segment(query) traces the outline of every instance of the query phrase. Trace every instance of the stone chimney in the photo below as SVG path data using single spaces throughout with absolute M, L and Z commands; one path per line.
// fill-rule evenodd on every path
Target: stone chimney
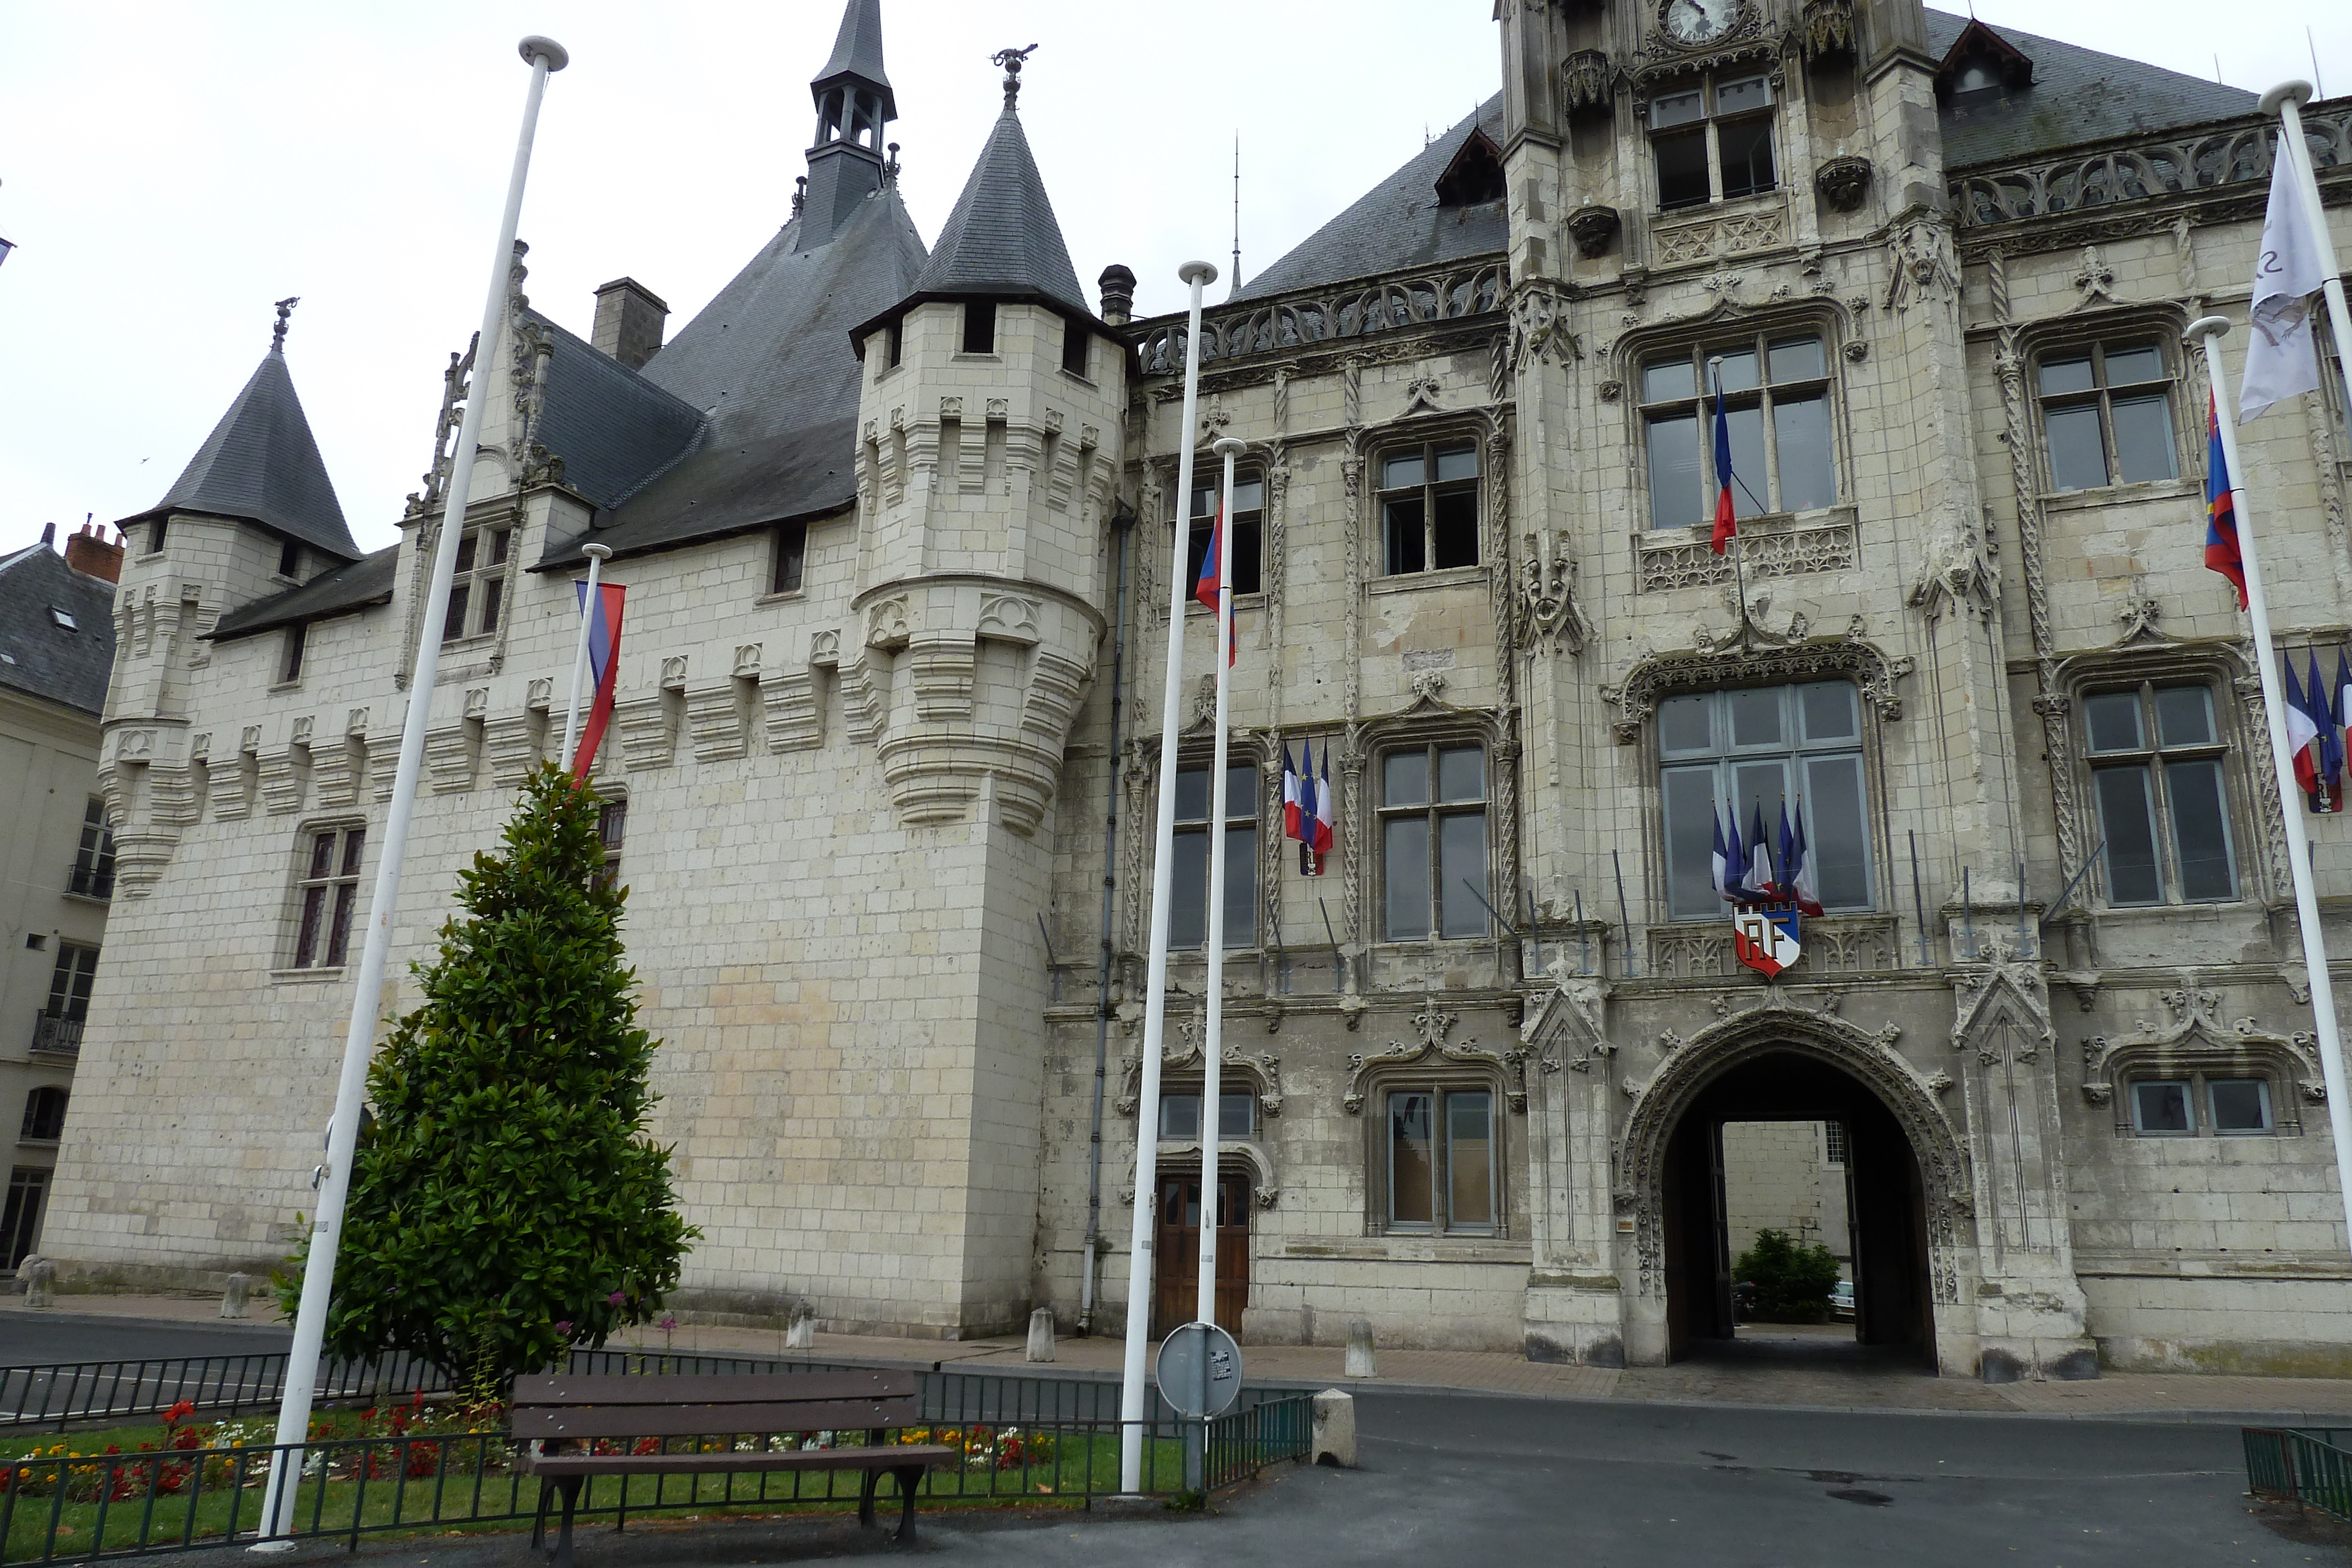
M 1130 320 L 1137 278 L 1131 270 L 1122 265 L 1113 264 L 1101 274 L 1098 282 L 1101 298 L 1101 319 L 1108 326 L 1124 326 Z
M 67 564 L 75 570 L 112 583 L 119 581 L 125 549 L 119 538 L 110 543 L 103 531 L 87 522 L 79 532 L 68 538 L 64 552 Z
M 640 368 L 662 347 L 668 306 L 632 278 L 622 277 L 595 289 L 596 304 L 592 345 L 633 370 Z

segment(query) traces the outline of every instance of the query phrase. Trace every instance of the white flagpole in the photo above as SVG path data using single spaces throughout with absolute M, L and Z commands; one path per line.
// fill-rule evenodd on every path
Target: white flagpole
M 2308 977 L 2338 1179 L 2348 1234 L 2352 1234 L 2352 1092 L 2347 1092 L 2339 1030 L 2312 869 L 2300 789 L 2294 775 L 2258 554 L 2237 445 L 2235 413 L 2221 370 L 2218 340 L 2231 329 L 2225 318 L 2206 316 L 2190 324 L 2186 336 L 2191 343 L 2203 342 L 2208 374 L 2231 489 L 2274 771 L 2282 808 L 2303 949 Z
M 531 72 L 478 342 L 481 346 L 451 465 L 431 580 L 424 603 L 397 765 L 358 971 L 293 1339 L 288 1359 L 273 1459 L 256 1551 L 289 1552 L 302 1454 L 287 1447 L 306 1441 L 370 1060 L 375 1037 L 408 827 L 419 780 L 441 644 L 441 611 L 447 600 L 468 502 L 483 412 L 494 394 L 489 382 L 535 131 L 547 77 L 568 65 L 568 52 L 551 39 L 532 35 L 518 46 Z
M 1166 657 L 1146 1009 L 1138 1110 L 1138 1133 L 1121 1399 L 1121 1493 L 1140 1494 L 1146 1407 L 1145 1373 L 1152 1291 L 1153 1231 L 1158 1202 L 1156 1160 L 1172 884 L 1172 841 L 1181 720 L 1182 640 L 1190 585 L 1184 580 L 1196 424 L 1202 308 L 1204 287 L 1218 276 L 1213 265 L 1195 260 L 1180 267 L 1179 276 L 1191 288 L 1175 522 L 1169 588 L 1169 640 Z
M 1222 990 L 1223 964 L 1228 750 L 1229 648 L 1233 611 L 1232 561 L 1233 499 L 1236 456 L 1244 444 L 1234 437 L 1222 437 L 1213 446 L 1223 461 L 1217 528 L 1219 590 L 1213 656 L 1215 685 L 1213 755 L 1212 767 L 1207 911 L 1206 1009 L 1202 1124 L 1202 1192 L 1196 1322 L 1215 1323 L 1215 1309 L 1222 1051 Z
M 587 591 L 582 604 L 567 708 L 563 744 L 558 764 L 568 770 L 572 768 L 580 721 L 580 708 L 587 664 L 593 615 L 597 601 L 602 563 L 613 554 L 611 548 L 599 542 L 584 545 L 583 552 L 589 559 Z
M 2288 159 L 2295 189 L 2305 204 L 2309 229 L 2317 246 L 2324 270 L 2323 292 L 2339 353 L 2338 370 L 2343 380 L 2347 409 L 2352 407 L 2352 310 L 2347 310 L 2347 295 L 2301 121 L 2299 107 L 2314 95 L 2310 83 L 2292 79 L 2264 93 L 2260 104 L 2264 112 L 2277 112 L 2282 123 L 2277 152 Z

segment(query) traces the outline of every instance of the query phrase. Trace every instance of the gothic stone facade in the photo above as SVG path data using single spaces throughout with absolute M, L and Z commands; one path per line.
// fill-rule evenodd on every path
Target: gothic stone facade
M 770 534 L 747 530 L 615 559 L 630 594 L 616 721 L 599 786 L 625 803 L 629 927 L 696 1249 L 681 1305 L 755 1317 L 805 1296 L 829 1326 L 951 1336 L 1007 1330 L 1034 1303 L 1079 1315 L 1103 1015 L 1100 1327 L 1123 1307 L 1162 659 L 1181 445 L 1238 437 L 1257 496 L 1258 584 L 1240 601 L 1233 756 L 1259 779 L 1226 976 L 1225 1086 L 1251 1096 L 1226 1163 L 1248 1190 L 1244 1341 L 1336 1343 L 1362 1316 L 1381 1340 L 1620 1364 L 1666 1359 L 1710 1312 L 1687 1129 L 1705 1120 L 1853 1116 L 1875 1166 L 1881 1322 L 1957 1375 L 2085 1375 L 2106 1366 L 2352 1371 L 2351 1272 L 2243 618 L 2200 558 L 2203 366 L 2181 329 L 2210 311 L 2242 321 L 2271 152 L 2244 94 L 2183 128 L 2003 148 L 2001 106 L 2061 92 L 2089 55 L 1879 0 L 1745 0 L 1685 43 L 1674 7 L 1502 1 L 1503 96 L 1409 167 L 1420 233 L 1351 214 L 1205 320 L 1200 426 L 1181 427 L 1182 320 L 1131 323 L 1107 299 L 1090 359 L 1065 371 L 1061 317 L 1006 302 L 990 353 L 971 353 L 952 299 L 912 304 L 890 353 L 868 338 L 857 375 L 854 503 L 809 524 L 798 585 L 776 592 Z M 214 619 L 275 590 L 250 528 L 190 517 L 126 566 L 103 768 L 123 878 L 45 1248 L 88 1281 L 188 1281 L 282 1255 L 306 1200 L 349 1000 L 338 970 L 291 962 L 315 835 L 380 820 L 404 702 L 430 700 L 433 722 L 394 974 L 427 952 L 462 859 L 495 834 L 521 771 L 556 748 L 549 706 L 573 636 L 569 570 L 509 572 L 497 631 L 452 646 L 434 692 L 403 689 L 436 511 L 411 515 L 383 601 L 313 621 L 296 679 L 275 636 L 206 641 Z M 1736 793 L 1745 756 L 1804 796 L 1849 891 L 1774 984 L 1737 966 L 1721 914 L 1693 911 L 1675 758 Z M 2344 414 L 2326 395 L 2296 399 L 2243 432 L 2282 643 L 2334 650 L 2352 604 Z M 472 522 L 510 528 L 515 562 L 588 532 L 593 507 L 539 462 L 528 396 L 493 401 Z M 1744 585 L 1706 545 L 1690 382 L 1718 355 L 1760 475 L 1740 529 Z M 1310 880 L 1279 837 L 1282 752 L 1311 740 L 1336 788 L 1339 852 Z M 1198 1084 L 1203 963 L 1176 956 L 1166 1087 Z M 2352 246 L 2352 110 L 2308 118 L 2340 246 Z M 2347 896 L 2346 818 L 2313 818 L 2324 900 Z M 2117 117 L 2181 79 L 2108 60 Z M 1180 1117 L 1160 1144 L 1163 1174 L 1199 1161 Z M 1186 764 L 1207 759 L 1207 706 L 1189 699 Z M 1187 611 L 1187 698 L 1212 639 Z M 1107 883 L 1110 986 L 1097 982 Z

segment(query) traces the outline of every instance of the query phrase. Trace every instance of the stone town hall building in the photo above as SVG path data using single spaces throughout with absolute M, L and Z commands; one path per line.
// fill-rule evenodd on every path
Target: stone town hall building
M 2244 619 L 2201 559 L 2203 365 L 2182 329 L 2210 310 L 2242 319 L 2272 151 L 2249 94 L 1893 0 L 1498 0 L 1502 92 L 1207 316 L 1200 427 L 1181 428 L 1181 319 L 1130 320 L 1124 267 L 1083 290 L 1010 99 L 941 234 L 927 247 L 896 191 L 878 0 L 849 0 L 790 222 L 680 330 L 634 280 L 599 290 L 593 343 L 513 299 L 501 337 L 450 366 L 428 478 L 387 550 L 356 549 L 276 347 L 169 495 L 130 521 L 102 765 L 121 882 L 42 1249 L 69 1281 L 196 1282 L 284 1256 L 320 1146 L 404 703 L 433 717 L 388 1010 L 406 1005 L 462 861 L 497 833 L 524 771 L 556 748 L 583 542 L 603 540 L 629 594 L 616 717 L 597 767 L 685 1207 L 702 1231 L 678 1305 L 755 1317 L 804 1297 L 828 1326 L 959 1337 L 1086 1311 L 1091 1132 L 1102 1105 L 1095 1322 L 1115 1328 L 1125 1270 L 1171 529 L 1202 539 L 1202 497 L 1175 493 L 1180 444 L 1243 440 L 1234 808 L 1207 821 L 1206 612 L 1189 610 L 1172 1019 L 1156 1208 L 1163 1303 L 1190 1294 L 1207 834 L 1229 834 L 1224 1308 L 1247 1342 L 1336 1341 L 1360 1315 L 1386 1341 L 1644 1364 L 1727 1330 L 1720 1129 L 1727 1122 L 1825 1121 L 1844 1143 L 1862 1335 L 1987 1378 L 2151 1366 L 2352 1372 L 2351 1273 Z M 2332 664 L 2352 613 L 2346 417 L 2331 392 L 2284 404 L 2245 433 L 2283 644 Z M 1828 908 L 1778 984 L 1738 967 L 1706 870 L 1714 806 L 1775 813 L 1803 813 Z M 1279 837 L 1279 759 L 1310 741 L 1338 791 L 1338 853 L 1315 880 Z M 1708 365 L 1719 360 L 1738 477 L 1745 599 L 1709 545 Z M 420 601 L 451 461 L 478 465 L 452 597 Z M 2352 251 L 2352 103 L 2306 120 L 2342 247 Z M 2352 896 L 2352 825 L 2314 818 L 2330 921 Z M 436 616 L 446 643 L 435 689 L 408 689 L 407 650 Z M 449 450 L 465 394 L 492 399 L 478 455 Z

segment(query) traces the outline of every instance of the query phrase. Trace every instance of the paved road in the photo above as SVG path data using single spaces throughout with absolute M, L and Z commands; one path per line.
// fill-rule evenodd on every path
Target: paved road
M 978 1568 L 1205 1568 L 1231 1563 L 1477 1565 L 1574 1563 L 1580 1568 L 1979 1568 L 1994 1563 L 2039 1568 L 2213 1568 L 2219 1564 L 2352 1564 L 2352 1551 L 2309 1528 L 2293 1541 L 2249 1512 L 2235 1427 L 2211 1424 L 2057 1420 L 2027 1416 L 1857 1414 L 1397 1394 L 1360 1396 L 1361 1469 L 1290 1471 L 1204 1515 L 1139 1521 L 929 1517 L 920 1555 Z M 581 1537 L 581 1568 L 706 1568 L 834 1561 L 892 1550 L 882 1540 L 829 1521 L 590 1529 Z M 511 1568 L 524 1561 L 516 1540 L 444 1540 L 364 1551 L 375 1563 L 437 1568 Z M 319 1543 L 278 1563 L 344 1558 L 341 1544 Z
M 56 1315 L 14 1312 L 0 1315 L 0 1366 L 39 1365 L 100 1360 L 227 1355 L 285 1350 L 291 1340 L 290 1330 L 257 1324 L 161 1322 L 64 1311 Z

